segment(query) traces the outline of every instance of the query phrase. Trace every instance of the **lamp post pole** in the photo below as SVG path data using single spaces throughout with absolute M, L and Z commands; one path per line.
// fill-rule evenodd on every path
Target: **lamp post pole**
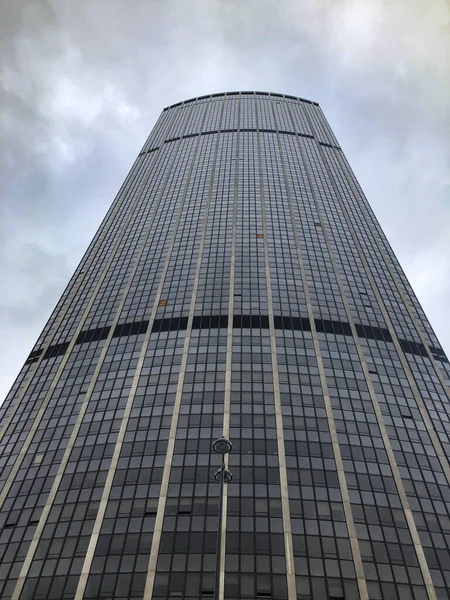
M 220 482 L 219 512 L 217 540 L 216 554 L 215 575 L 214 600 L 219 600 L 220 596 L 220 577 L 222 553 L 222 537 L 223 515 L 224 491 L 224 484 L 230 482 L 232 479 L 232 475 L 230 471 L 225 468 L 225 455 L 231 451 L 232 445 L 230 441 L 226 438 L 223 437 L 216 440 L 213 444 L 213 450 L 217 453 L 221 454 L 221 467 L 214 475 L 215 480 Z

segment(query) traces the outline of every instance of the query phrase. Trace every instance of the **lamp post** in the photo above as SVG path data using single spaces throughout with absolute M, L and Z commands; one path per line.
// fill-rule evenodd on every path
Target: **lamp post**
M 216 453 L 221 454 L 222 458 L 221 466 L 214 475 L 215 480 L 220 482 L 220 491 L 219 510 L 218 529 L 216 555 L 215 574 L 215 579 L 214 600 L 219 600 L 220 594 L 220 573 L 221 561 L 222 539 L 223 509 L 224 485 L 232 480 L 232 475 L 230 471 L 225 468 L 225 455 L 231 451 L 232 447 L 232 443 L 226 437 L 220 437 L 213 444 L 213 449 Z

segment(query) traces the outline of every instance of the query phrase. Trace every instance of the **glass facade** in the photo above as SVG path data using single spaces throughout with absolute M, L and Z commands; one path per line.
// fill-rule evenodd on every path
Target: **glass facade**
M 0 597 L 4 600 L 156 600 L 213 598 L 220 487 L 213 477 L 222 459 L 212 451 L 212 442 L 224 434 L 234 446 L 226 461 L 234 480 L 225 487 L 220 600 L 448 600 L 450 596 L 450 442 L 449 363 L 317 103 L 288 96 L 258 92 L 238 92 L 201 97 L 165 108 L 0 410 Z

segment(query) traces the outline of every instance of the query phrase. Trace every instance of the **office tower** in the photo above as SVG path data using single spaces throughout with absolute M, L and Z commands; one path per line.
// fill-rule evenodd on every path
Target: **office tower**
M 234 445 L 225 462 L 234 479 L 224 489 L 223 536 L 225 553 L 220 572 L 220 599 L 325 600 L 442 600 L 450 598 L 449 363 L 317 103 L 281 94 L 238 92 L 200 97 L 170 106 L 163 112 L 1 408 L 1 599 L 100 600 L 213 598 L 220 487 L 213 477 L 222 459 L 211 450 L 213 441 L 224 434 Z

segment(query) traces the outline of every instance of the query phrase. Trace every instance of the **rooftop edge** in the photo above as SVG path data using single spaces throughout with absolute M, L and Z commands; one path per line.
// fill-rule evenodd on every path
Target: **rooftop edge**
M 319 103 L 299 97 L 294 96 L 286 94 L 276 93 L 257 91 L 234 91 L 230 92 L 226 92 L 209 94 L 191 98 L 186 100 L 175 103 L 164 108 L 163 111 L 179 106 L 183 105 L 200 100 L 208 98 L 213 98 L 225 96 L 248 95 L 260 95 L 265 96 L 278 97 L 300 101 L 319 106 Z

